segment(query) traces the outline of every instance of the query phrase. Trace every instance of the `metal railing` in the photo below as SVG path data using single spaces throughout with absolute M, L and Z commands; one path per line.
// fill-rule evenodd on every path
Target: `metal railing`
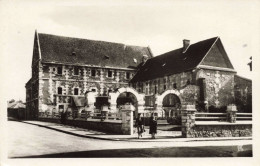
M 196 113 L 195 116 L 195 120 L 198 121 L 227 121 L 227 118 L 228 114 L 226 113 Z M 236 121 L 251 121 L 252 119 L 252 113 L 236 113 Z
M 196 113 L 195 116 L 195 120 L 198 121 L 226 121 L 227 119 L 227 113 Z
M 106 114 L 98 112 L 97 113 L 89 112 L 84 112 L 80 113 L 74 112 L 67 112 L 67 119 L 82 120 L 94 119 L 98 119 L 102 121 L 106 119 L 109 120 L 122 120 L 121 113 L 106 113 Z M 60 119 L 61 117 L 61 112 L 52 112 L 54 113 L 46 112 L 40 112 L 39 115 L 40 118 L 47 118 Z
M 239 121 L 248 121 L 252 120 L 252 113 L 236 113 L 236 120 Z

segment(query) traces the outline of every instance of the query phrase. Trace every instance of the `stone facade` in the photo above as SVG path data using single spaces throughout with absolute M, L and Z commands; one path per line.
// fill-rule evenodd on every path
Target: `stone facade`
M 241 77 L 236 75 L 234 78 L 235 85 L 234 87 L 235 99 L 235 103 L 237 106 L 238 112 L 247 112 L 251 113 L 252 111 L 252 80 L 250 80 L 246 78 Z
M 252 124 L 245 125 L 241 125 L 237 124 L 239 125 L 197 125 L 192 129 L 189 132 L 189 134 L 190 138 L 203 137 L 251 137 L 252 135 Z
M 39 113 L 77 109 L 78 112 L 85 111 L 94 111 L 102 108 L 97 108 L 95 104 L 98 97 L 106 97 L 109 111 L 115 113 L 119 111 L 118 97 L 125 92 L 125 97 L 131 98 L 135 109 L 134 116 L 138 113 L 148 116 L 152 113 L 157 113 L 157 115 L 163 117 L 167 115 L 172 116 L 172 112 L 176 113 L 180 113 L 181 105 L 196 105 L 196 110 L 205 112 L 226 110 L 227 105 L 232 104 L 245 98 L 251 98 L 245 95 L 235 98 L 239 91 L 234 92 L 235 78 L 236 73 L 229 59 L 219 38 L 208 39 L 191 45 L 186 48 L 184 52 L 182 48 L 153 58 L 150 49 L 145 47 L 129 46 L 119 44 L 104 42 L 91 41 L 83 39 L 73 39 L 42 34 L 40 36 L 36 33 L 35 38 L 32 65 L 32 77 L 26 85 L 26 90 L 27 112 L 31 111 L 31 118 L 37 118 Z M 238 83 L 235 86 L 240 87 L 250 94 L 250 88 Z M 82 99 L 86 101 L 83 104 Z M 75 101 L 78 97 L 79 101 Z
M 72 65 L 50 64 L 45 64 L 44 62 L 43 67 L 42 84 L 40 84 L 42 88 L 40 90 L 43 95 L 42 99 L 40 100 L 43 106 L 39 112 L 48 110 L 56 109 L 57 111 L 60 105 L 64 105 L 64 109 L 66 110 L 70 104 L 73 96 L 79 96 L 84 97 L 86 91 L 92 91 L 96 92 L 96 96 L 108 96 L 108 92 L 113 92 L 117 89 L 128 86 L 128 80 L 131 78 L 135 71 L 134 70 L 120 69 L 115 69 L 96 67 L 95 68 L 91 67 Z M 60 74 L 57 73 L 58 67 L 62 67 L 62 73 Z M 74 71 L 76 69 L 80 71 L 75 75 Z M 57 92 L 60 87 L 62 89 L 61 93 Z M 112 72 L 112 76 L 108 76 L 108 72 Z M 95 76 L 90 73 L 95 71 Z M 126 75 L 130 75 L 127 79 Z
M 201 69 L 197 71 L 197 83 L 199 79 L 205 79 L 205 88 L 200 85 L 201 91 L 201 93 L 204 93 L 204 98 L 200 99 L 203 100 L 206 104 L 206 106 L 210 109 L 219 108 L 224 107 L 230 104 L 234 103 L 234 77 L 235 73 L 233 72 L 204 69 Z
M 92 110 L 92 112 L 96 109 L 94 105 L 96 102 L 96 97 L 105 97 L 111 101 L 110 97 L 117 93 L 119 89 L 130 87 L 128 83 L 136 72 L 136 68 L 139 63 L 152 57 L 151 49 L 147 47 L 129 46 L 122 44 L 98 41 L 93 41 L 85 39 L 79 39 L 43 34 L 39 34 L 35 32 L 34 47 L 32 62 L 32 77 L 26 84 L 26 99 L 27 111 L 30 115 L 30 119 L 38 118 L 40 114 L 48 112 L 58 112 L 62 110 L 66 110 L 70 111 L 76 109 L 79 114 L 82 110 L 87 111 Z M 111 112 L 115 112 L 117 109 L 117 98 L 107 104 L 111 104 Z M 139 99 L 139 105 L 142 104 L 139 94 L 135 92 L 136 99 Z M 85 99 L 84 104 L 81 99 Z M 89 99 L 90 103 L 87 103 Z M 77 101 L 73 100 L 80 99 Z M 94 63 L 89 63 L 90 61 Z M 139 108 L 141 111 L 141 106 Z

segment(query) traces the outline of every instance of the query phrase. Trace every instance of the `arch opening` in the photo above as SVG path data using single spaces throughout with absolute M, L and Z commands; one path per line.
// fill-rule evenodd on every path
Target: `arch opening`
M 116 107 L 118 111 L 119 112 L 120 112 L 123 105 L 133 105 L 135 108 L 135 112 L 134 110 L 133 115 L 135 115 L 137 111 L 138 103 L 137 98 L 133 93 L 129 92 L 122 92 L 122 94 L 121 92 L 117 98 L 116 103 Z
M 180 98 L 175 94 L 169 93 L 171 94 L 167 94 L 163 99 L 162 103 L 162 107 L 165 112 L 165 117 L 169 119 L 175 119 L 179 117 L 180 116 L 181 102 Z

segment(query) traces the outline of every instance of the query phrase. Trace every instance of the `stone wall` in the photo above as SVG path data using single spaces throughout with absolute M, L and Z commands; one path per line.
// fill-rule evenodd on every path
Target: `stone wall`
M 107 95 L 109 90 L 111 92 L 119 88 L 126 87 L 128 86 L 128 81 L 131 79 L 135 72 L 136 71 L 131 69 L 109 68 L 94 67 L 88 66 L 66 65 L 57 64 L 43 63 L 41 68 L 41 79 L 39 91 L 41 98 L 39 99 L 40 105 L 40 111 L 44 112 L 47 111 L 52 111 L 54 107 L 57 111 L 59 105 L 64 105 L 64 109 L 66 109 L 70 103 L 71 97 L 75 95 L 74 93 L 74 89 L 78 89 L 78 96 L 84 96 L 86 91 L 96 91 L 98 95 Z M 58 74 L 58 67 L 62 67 L 62 74 Z M 90 72 L 95 69 L 96 76 L 92 76 Z M 62 94 L 58 94 L 58 89 L 60 86 L 62 89 Z M 78 70 L 78 74 L 74 74 L 74 70 Z M 129 78 L 127 78 L 127 73 L 129 73 Z M 109 72 L 113 73 L 110 75 L 107 73 Z
M 235 87 L 234 91 L 235 95 L 235 103 L 239 112 L 252 112 L 252 80 L 247 79 L 239 76 L 235 75 L 234 79 L 235 83 Z
M 124 134 L 122 130 L 122 123 L 118 122 L 110 122 L 94 121 L 76 120 L 67 120 L 66 123 L 68 125 L 82 128 L 95 130 L 108 133 L 119 134 Z M 56 123 L 60 123 L 60 119 L 43 118 L 39 118 L 39 120 L 44 121 Z
M 135 84 L 130 86 L 134 87 L 138 92 L 143 93 L 144 93 L 147 95 L 161 94 L 164 92 L 168 90 L 175 89 L 179 90 L 182 89 L 189 84 L 193 84 L 192 79 L 193 75 L 192 72 L 184 72 L 176 74 L 175 74 L 168 76 L 158 78 L 143 82 L 133 83 Z
M 239 124 L 219 125 L 215 124 L 217 125 L 196 125 L 192 127 L 189 131 L 189 136 L 193 138 L 200 137 L 251 137 L 252 135 L 252 124 Z
M 196 112 L 195 105 L 184 105 L 183 104 L 181 113 L 182 125 L 182 136 L 186 138 L 205 137 L 251 137 L 252 135 L 252 122 L 249 121 L 239 122 L 236 121 L 236 106 L 230 104 L 227 108 L 227 116 L 228 114 L 227 122 L 209 121 L 196 121 Z
M 204 100 L 208 103 L 208 107 L 212 107 L 217 108 L 223 107 L 233 103 L 234 101 L 234 73 L 230 72 L 222 71 L 210 70 L 204 69 L 200 69 L 197 73 L 197 80 L 201 78 L 205 78 L 206 88 L 206 90 L 205 94 L 206 98 Z

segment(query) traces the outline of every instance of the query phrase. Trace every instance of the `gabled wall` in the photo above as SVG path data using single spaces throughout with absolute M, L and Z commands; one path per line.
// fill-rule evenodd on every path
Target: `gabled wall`
M 229 59 L 227 54 L 226 53 L 222 44 L 220 41 L 220 39 L 218 39 L 218 40 L 212 47 L 206 56 L 200 64 L 201 65 L 205 65 L 219 67 L 228 68 L 233 69 L 233 67 Z
M 28 119 L 33 119 L 37 118 L 37 116 L 39 108 L 39 76 L 40 78 L 39 71 L 40 59 L 39 48 L 37 38 L 37 33 L 36 31 L 34 39 L 33 54 L 32 62 L 31 66 L 31 70 L 32 72 L 30 81 L 26 84 L 26 106 L 26 111 L 28 114 Z

